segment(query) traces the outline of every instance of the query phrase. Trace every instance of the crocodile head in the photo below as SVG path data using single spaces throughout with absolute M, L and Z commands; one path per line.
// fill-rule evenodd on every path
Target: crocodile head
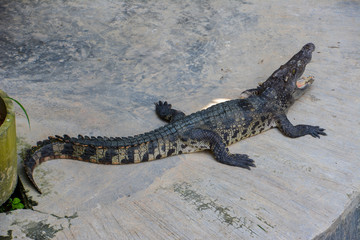
M 314 81 L 313 77 L 304 78 L 300 78 L 304 71 L 306 66 L 311 60 L 313 52 L 316 46 L 312 43 L 308 43 L 296 54 L 286 63 L 277 70 L 263 83 L 258 86 L 259 94 L 269 92 L 275 93 L 277 99 L 287 106 L 291 105 L 294 101 L 301 97 L 309 88 L 309 87 Z M 269 89 L 272 91 L 267 91 Z

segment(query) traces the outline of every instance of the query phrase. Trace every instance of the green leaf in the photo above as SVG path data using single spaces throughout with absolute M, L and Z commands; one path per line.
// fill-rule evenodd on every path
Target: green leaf
M 21 203 L 17 203 L 19 204 L 13 205 L 13 209 L 23 209 L 24 207 L 25 206 Z
M 6 97 L 12 100 L 13 101 L 18 104 L 25 114 L 28 122 L 29 127 L 31 130 L 30 124 L 30 120 L 26 110 L 25 109 L 20 102 L 13 98 L 9 97 Z
M 23 209 L 24 207 L 24 205 L 22 204 L 20 199 L 18 198 L 14 198 L 12 201 L 10 198 L 11 205 L 11 209 L 14 210 L 19 209 Z
M 22 201 L 18 198 L 14 198 L 12 201 L 13 206 L 15 204 L 21 203 L 20 202 Z

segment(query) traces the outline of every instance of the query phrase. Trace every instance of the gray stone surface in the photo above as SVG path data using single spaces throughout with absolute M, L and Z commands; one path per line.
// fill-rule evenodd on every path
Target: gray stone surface
M 313 240 L 336 240 L 340 239 L 349 240 L 356 240 L 360 238 L 360 194 L 344 212 L 332 225 L 329 229 L 315 238 Z
M 10 95 L 23 103 L 32 119 L 30 132 L 21 109 L 17 114 L 18 134 L 23 143 L 32 144 L 53 134 L 124 136 L 132 135 L 150 130 L 163 124 L 155 115 L 153 102 L 167 100 L 187 113 L 194 112 L 219 99 L 238 97 L 241 92 L 264 80 L 307 42 L 313 42 L 318 47 L 305 74 L 315 76 L 316 81 L 311 91 L 290 110 L 289 117 L 293 122 L 320 125 L 327 129 L 328 136 L 319 140 L 308 137 L 289 139 L 283 136 L 275 129 L 231 146 L 231 152 L 246 153 L 256 160 L 257 168 L 248 171 L 219 164 L 207 153 L 183 155 L 149 163 L 125 166 L 105 166 L 65 160 L 50 161 L 40 166 L 35 173 L 35 178 L 45 194 L 39 196 L 28 184 L 29 193 L 39 204 L 34 211 L 20 210 L 7 215 L 0 213 L 0 236 L 35 239 L 287 239 L 311 239 L 326 230 L 358 194 L 360 185 L 359 137 L 360 113 L 359 101 L 360 21 L 360 4 L 356 1 L 321 0 L 315 1 L 280 0 L 272 3 L 263 1 L 96 1 L 0 1 L 0 87 Z

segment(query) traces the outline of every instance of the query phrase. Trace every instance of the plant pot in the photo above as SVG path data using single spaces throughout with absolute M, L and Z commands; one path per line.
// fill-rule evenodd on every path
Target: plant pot
M 17 182 L 17 159 L 16 140 L 16 136 L 15 115 L 13 109 L 13 104 L 12 102 L 3 91 L 0 90 L 0 123 L 3 118 L 3 122 L 0 125 L 0 206 L 10 197 L 14 190 L 16 186 Z

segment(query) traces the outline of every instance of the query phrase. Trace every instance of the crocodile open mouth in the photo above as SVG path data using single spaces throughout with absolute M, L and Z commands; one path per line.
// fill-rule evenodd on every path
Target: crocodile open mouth
M 312 76 L 308 76 L 310 77 L 302 77 L 302 78 L 297 80 L 296 83 L 297 88 L 301 89 L 307 87 L 305 86 L 311 85 L 314 81 L 314 77 Z

